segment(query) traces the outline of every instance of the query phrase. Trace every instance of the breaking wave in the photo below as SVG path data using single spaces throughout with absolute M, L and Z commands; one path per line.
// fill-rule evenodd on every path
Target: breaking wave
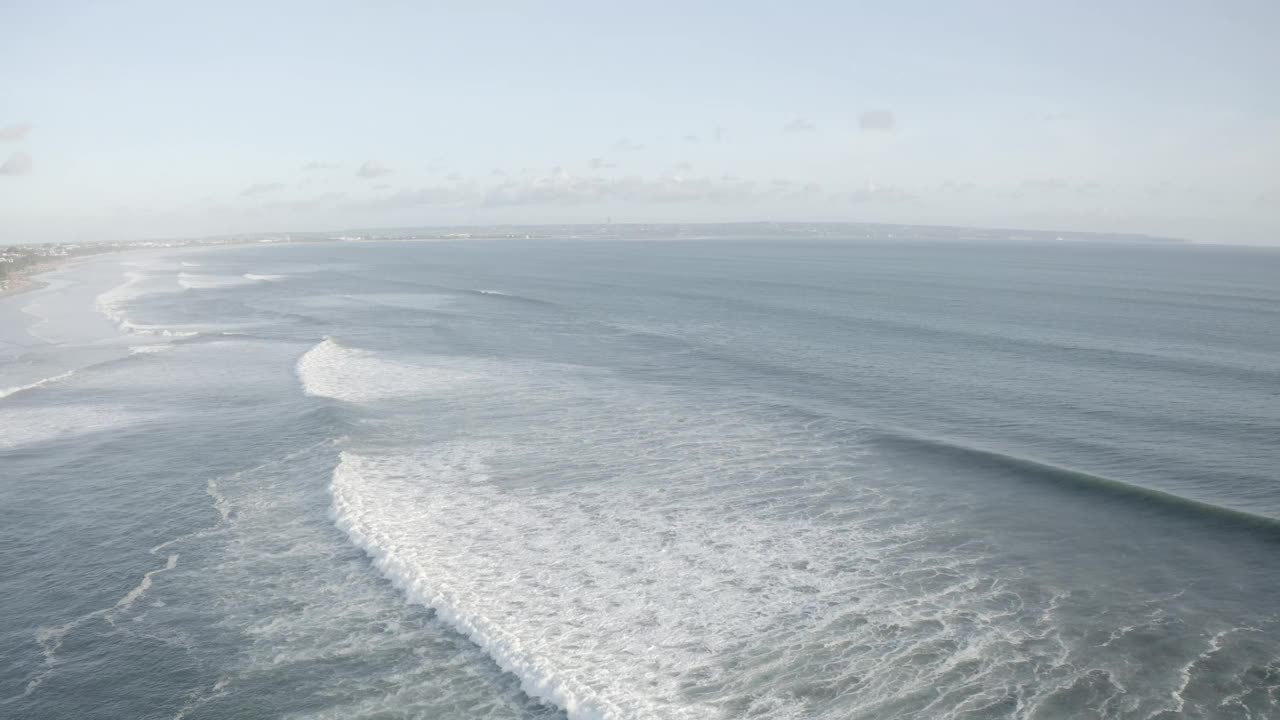
M 96 299 L 95 308 L 119 327 L 128 322 L 123 310 L 123 305 L 143 294 L 138 286 L 146 278 L 143 274 L 133 271 L 125 272 L 126 281 L 120 285 L 99 295 Z
M 475 373 L 453 368 L 441 368 L 431 372 L 423 372 L 422 368 L 380 358 L 368 351 L 345 347 L 332 338 L 326 338 L 300 358 L 296 366 L 296 373 L 306 394 L 351 402 L 365 402 L 431 392 L 476 380 L 479 376 Z
M 552 305 L 555 303 L 540 299 L 493 289 L 474 289 L 469 292 L 476 294 L 514 302 L 526 303 L 533 305 Z
M 161 326 L 136 323 L 129 318 L 125 311 L 127 304 L 145 295 L 159 290 L 143 290 L 141 284 L 148 279 L 146 275 L 135 271 L 125 272 L 126 281 L 120 285 L 97 296 L 95 303 L 95 309 L 114 323 L 120 331 L 128 334 L 147 335 L 175 338 L 197 336 L 199 331 L 179 330 Z
M 602 473 L 631 474 L 630 478 L 542 491 L 513 489 L 492 463 L 521 451 L 504 443 L 459 442 L 379 457 L 344 451 L 331 484 L 335 521 L 410 600 L 430 607 L 519 678 L 526 693 L 562 707 L 571 718 L 875 717 L 891 708 L 916 707 L 933 687 L 955 696 L 996 703 L 1005 684 L 1034 676 L 1038 668 L 1071 675 L 1052 615 L 1053 599 L 975 573 L 982 557 L 969 550 L 930 543 L 928 528 L 899 514 L 897 499 L 868 489 L 845 494 L 844 502 L 828 503 L 830 519 L 815 521 L 790 512 L 832 490 L 839 474 L 820 471 L 804 491 L 732 483 L 732 477 L 778 473 L 750 449 L 739 457 L 649 458 L 629 473 L 624 460 L 578 455 L 573 465 L 598 461 Z M 962 717 L 962 708 L 940 703 L 932 717 Z M 626 482 L 665 476 L 671 483 Z M 971 665 L 960 675 L 953 668 L 962 659 Z
M 188 290 L 231 288 L 251 284 L 258 281 L 245 275 L 241 276 L 200 275 L 183 272 L 178 275 L 177 281 L 179 286 Z
M 0 399 L 14 394 L 46 386 L 46 385 L 58 382 L 67 378 L 74 374 L 76 370 L 71 370 L 66 372 L 39 380 L 35 382 L 24 385 L 0 389 Z
M 947 523 L 955 513 L 918 489 L 883 480 L 855 438 L 827 439 L 812 423 L 758 416 L 746 407 L 699 408 L 694 399 L 604 376 L 573 376 L 557 369 L 431 356 L 390 360 L 325 339 L 299 363 L 299 375 L 311 393 L 358 402 L 429 391 L 443 423 L 453 411 L 466 430 L 441 440 L 388 450 L 384 434 L 375 448 L 343 451 L 330 485 L 334 521 L 410 601 L 429 607 L 516 677 L 528 695 L 556 704 L 575 720 L 731 717 L 792 718 L 930 717 L 948 720 L 1006 707 L 1033 717 L 1085 692 L 1103 706 L 1131 700 L 1124 689 L 1135 683 L 1163 689 L 1137 701 L 1142 715 L 1175 712 L 1187 687 L 1211 681 L 1193 655 L 1171 657 L 1157 669 L 1133 662 L 1143 651 L 1122 639 L 1104 646 L 1064 631 L 1063 613 L 1075 612 L 1075 590 L 1024 579 L 1016 566 L 999 568 L 981 536 Z M 1145 623 L 1146 606 L 1115 608 L 1113 636 Z M 481 383 L 441 381 L 467 364 Z M 1231 669 L 1225 677 L 1247 689 L 1252 681 Z

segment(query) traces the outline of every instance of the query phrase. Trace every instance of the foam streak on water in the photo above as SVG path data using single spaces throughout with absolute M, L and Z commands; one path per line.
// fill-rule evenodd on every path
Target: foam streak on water
M 6 409 L 0 418 L 0 450 L 117 428 L 136 423 L 144 419 L 146 415 L 121 407 L 106 407 L 98 405 L 77 404 L 69 405 L 17 407 Z
M 179 554 L 170 554 L 162 567 L 146 572 L 137 585 L 132 588 L 111 606 L 87 613 L 67 623 L 54 627 L 39 628 L 35 634 L 41 649 L 44 667 L 27 683 L 21 697 L 25 697 L 38 690 L 55 670 L 59 661 L 58 652 L 68 634 L 87 623 L 96 620 L 101 620 L 111 625 L 115 624 L 117 616 L 130 610 L 134 605 L 151 587 L 155 575 L 173 570 L 177 565 Z
M 46 386 L 47 385 L 61 381 L 73 375 L 75 371 L 71 370 L 60 374 L 49 377 L 24 385 L 0 389 L 0 398 L 4 398 L 17 393 Z

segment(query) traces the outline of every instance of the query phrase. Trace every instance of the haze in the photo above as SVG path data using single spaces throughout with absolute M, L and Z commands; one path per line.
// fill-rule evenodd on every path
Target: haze
M 107 240 L 249 232 L 430 224 L 786 220 L 895 222 L 1158 234 L 1221 243 L 1280 244 L 1280 43 L 1280 3 L 1225 2 L 731 3 L 343 3 L 4 2 L 0 11 L 0 243 Z

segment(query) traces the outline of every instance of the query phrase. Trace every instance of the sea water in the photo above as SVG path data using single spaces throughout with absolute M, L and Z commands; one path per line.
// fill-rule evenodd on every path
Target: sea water
M 1172 246 L 881 241 L 787 241 L 326 243 L 129 252 L 88 259 L 48 275 L 49 287 L 0 300 L 0 716 L 19 718 L 1190 718 L 1280 718 L 1280 252 Z

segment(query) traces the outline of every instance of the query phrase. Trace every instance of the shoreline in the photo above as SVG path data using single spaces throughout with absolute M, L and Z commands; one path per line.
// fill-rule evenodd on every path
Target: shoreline
M 61 262 L 46 262 L 27 267 L 12 274 L 8 275 L 6 284 L 0 291 L 0 299 L 7 298 L 47 287 L 49 283 L 36 278 L 36 276 L 58 269 L 62 264 Z

